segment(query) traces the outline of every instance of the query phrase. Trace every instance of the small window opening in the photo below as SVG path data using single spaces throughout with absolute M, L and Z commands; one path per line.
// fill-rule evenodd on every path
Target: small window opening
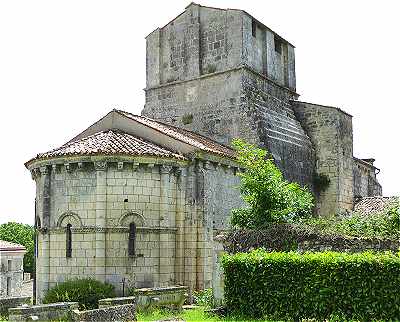
M 128 202 L 128 198 L 126 198 L 125 197 L 124 202 Z
M 11 277 L 7 277 L 6 293 L 8 297 L 9 296 L 11 295 Z
M 252 36 L 255 37 L 256 37 L 257 25 L 256 21 L 253 19 L 252 22 Z
M 274 38 L 274 43 L 275 51 L 280 54 L 282 53 L 282 42 L 280 38 L 275 35 Z
M 12 271 L 12 260 L 8 260 L 8 271 Z
M 135 254 L 135 247 L 136 231 L 136 227 L 135 223 L 130 223 L 129 228 L 129 233 L 128 250 L 128 255 L 130 256 L 134 256 Z
M 72 256 L 72 225 L 70 224 L 67 225 L 66 236 L 66 256 L 67 258 L 71 258 Z

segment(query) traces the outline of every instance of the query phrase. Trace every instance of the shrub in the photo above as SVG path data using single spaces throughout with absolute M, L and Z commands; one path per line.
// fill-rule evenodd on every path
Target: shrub
M 79 302 L 80 309 L 94 309 L 98 308 L 98 300 L 105 298 L 115 297 L 116 295 L 114 290 L 114 286 L 108 283 L 104 283 L 90 278 L 69 280 L 59 284 L 49 290 L 46 294 L 43 300 L 43 304 L 59 302 Z
M 214 301 L 213 292 L 212 288 L 209 288 L 204 290 L 198 291 L 194 291 L 193 294 L 194 302 L 198 305 L 205 306 L 203 307 L 209 308 L 213 307 Z
M 355 254 L 339 253 L 332 252 L 299 254 L 294 252 L 283 253 L 279 252 L 268 253 L 261 249 L 246 253 L 239 253 L 235 255 L 226 255 L 221 259 L 225 274 L 225 300 L 229 314 L 238 315 L 244 315 L 255 318 L 264 317 L 280 320 L 297 320 L 313 318 L 319 320 L 325 320 L 335 316 L 345 320 L 371 321 L 376 320 L 400 320 L 400 257 L 389 253 L 377 255 L 368 252 Z
M 0 240 L 17 243 L 24 246 L 27 252 L 24 256 L 24 271 L 28 273 L 33 273 L 34 271 L 34 228 L 30 225 L 13 222 L 8 222 L 0 225 Z
M 232 213 L 231 224 L 243 228 L 264 228 L 272 222 L 290 222 L 297 218 L 310 215 L 314 206 L 312 194 L 305 188 L 300 187 L 297 183 L 290 183 L 285 180 L 280 170 L 277 168 L 272 159 L 267 157 L 267 151 L 260 149 L 241 140 L 234 140 L 233 145 L 238 155 L 238 161 L 245 171 L 238 174 L 241 178 L 240 189 L 243 198 L 248 204 L 248 208 L 235 209 Z

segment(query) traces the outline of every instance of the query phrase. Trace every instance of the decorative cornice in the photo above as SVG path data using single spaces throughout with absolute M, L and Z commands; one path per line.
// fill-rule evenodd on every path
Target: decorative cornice
M 104 232 L 102 233 L 109 232 L 116 232 L 125 233 L 129 232 L 129 227 L 115 226 L 117 227 L 108 227 L 86 226 L 81 227 L 71 227 L 72 232 L 79 233 L 87 233 Z M 145 233 L 176 233 L 178 228 L 173 227 L 136 227 L 137 231 Z M 50 233 L 54 233 L 56 234 L 65 233 L 65 228 L 61 227 L 54 227 L 47 230 Z

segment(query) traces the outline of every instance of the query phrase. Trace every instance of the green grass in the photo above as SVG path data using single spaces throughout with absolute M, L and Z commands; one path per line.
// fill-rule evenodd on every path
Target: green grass
M 181 311 L 176 311 L 164 309 L 156 309 L 150 312 L 139 312 L 137 315 L 137 321 L 143 322 L 148 321 L 153 321 L 174 319 L 178 320 L 191 321 L 249 321 L 268 321 L 266 320 L 251 320 L 238 318 L 220 317 L 206 313 L 204 307 L 200 307 L 192 309 L 185 309 Z

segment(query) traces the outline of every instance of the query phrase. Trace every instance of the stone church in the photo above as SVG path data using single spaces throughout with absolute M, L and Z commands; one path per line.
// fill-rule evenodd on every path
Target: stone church
M 36 294 L 39 301 L 50 287 L 68 278 L 91 277 L 114 284 L 118 291 L 130 286 L 144 287 L 180 284 L 199 289 L 210 287 L 214 272 L 213 241 L 215 233 L 226 228 L 231 209 L 243 205 L 237 186 L 239 182 L 234 151 L 228 147 L 233 138 L 239 137 L 269 150 L 286 178 L 311 187 L 317 198 L 317 212 L 322 215 L 352 210 L 356 199 L 381 194 L 381 187 L 375 178 L 378 172 L 373 159 L 358 159 L 353 156 L 352 116 L 338 108 L 301 102 L 296 87 L 294 46 L 243 10 L 211 8 L 192 3 L 182 13 L 162 28 L 158 28 L 146 37 L 147 52 L 146 65 L 146 102 L 141 116 L 114 109 L 61 147 L 38 155 L 25 164 L 36 183 L 36 213 L 35 224 L 38 230 L 36 245 Z M 330 179 L 327 187 L 319 190 L 316 183 L 321 174 Z

